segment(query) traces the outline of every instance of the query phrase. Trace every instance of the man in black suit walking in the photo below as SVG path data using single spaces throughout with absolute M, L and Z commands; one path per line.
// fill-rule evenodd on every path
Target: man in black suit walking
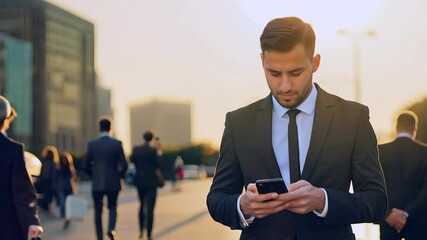
M 160 168 L 159 154 L 158 153 L 159 149 L 155 149 L 159 145 L 158 139 L 151 131 L 146 131 L 143 135 L 145 143 L 140 146 L 135 146 L 132 152 L 131 159 L 135 165 L 136 171 L 134 182 L 137 188 L 140 202 L 139 217 L 139 228 L 140 232 L 139 239 L 143 238 L 144 219 L 146 215 L 147 236 L 147 240 L 152 240 L 152 232 L 154 221 L 154 211 L 157 194 L 157 188 L 163 186 L 164 180 Z
M 387 192 L 389 201 L 389 209 L 384 220 L 380 222 L 380 238 L 383 240 L 399 240 L 403 238 L 407 240 L 420 239 L 427 239 L 427 145 L 415 139 L 418 123 L 416 114 L 409 111 L 404 111 L 398 116 L 396 126 L 397 138 L 390 143 L 379 145 L 380 161 L 382 165 L 386 181 Z
M 37 237 L 41 234 L 43 230 L 40 224 L 39 218 L 37 214 L 37 202 L 35 190 L 25 166 L 23 145 L 9 138 L 6 133 L 10 123 L 15 116 L 8 100 L 2 96 L 0 96 L 0 188 L 0 239 L 24 240 Z
M 107 234 L 110 239 L 118 239 L 115 229 L 117 214 L 117 205 L 118 195 L 123 183 L 123 178 L 128 166 L 121 143 L 122 142 L 110 137 L 111 121 L 109 117 L 104 117 L 99 121 L 99 125 L 101 136 L 88 144 L 86 155 L 83 164 L 83 169 L 92 179 L 92 195 L 94 203 L 96 232 L 98 240 L 102 240 L 103 238 L 102 216 L 103 200 L 104 196 L 107 196 L 109 213 L 109 221 Z

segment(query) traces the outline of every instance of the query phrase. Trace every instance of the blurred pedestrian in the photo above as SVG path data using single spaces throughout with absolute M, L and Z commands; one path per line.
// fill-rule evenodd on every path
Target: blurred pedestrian
M 180 182 L 184 177 L 184 169 L 183 167 L 184 163 L 182 158 L 179 154 L 174 160 L 172 178 L 172 190 L 175 191 L 180 191 Z
M 49 215 L 52 214 L 51 209 L 51 203 L 52 203 L 55 191 L 54 190 L 54 180 L 56 172 L 56 169 L 59 164 L 59 156 L 57 148 L 53 146 L 47 146 L 43 149 L 41 161 L 42 165 L 41 172 L 37 180 L 37 186 L 40 188 L 39 191 L 42 195 L 42 197 L 40 200 L 40 204 L 41 208 L 44 212 L 44 213 Z
M 31 181 L 28 173 L 25 167 L 24 156 L 24 145 L 13 140 L 8 137 L 6 132 L 9 127 L 10 122 L 15 118 L 16 114 L 12 109 L 8 100 L 2 96 L 0 97 L 0 164 L 0 238 L 10 240 L 25 240 L 29 238 L 34 238 L 40 236 L 43 230 L 41 226 L 39 218 L 37 214 L 37 202 L 36 193 Z
M 117 217 L 117 206 L 118 194 L 122 188 L 124 176 L 128 166 L 124 153 L 121 141 L 115 139 L 110 136 L 111 132 L 111 127 L 112 121 L 110 117 L 102 117 L 99 122 L 100 137 L 88 143 L 87 150 L 83 163 L 83 170 L 92 178 L 92 194 L 94 205 L 95 222 L 97 239 L 102 240 L 103 238 L 103 226 L 102 221 L 103 199 L 105 195 L 108 200 L 109 217 L 107 235 L 110 239 L 114 240 L 118 239 L 115 229 Z
M 427 239 L 427 145 L 415 139 L 418 127 L 418 117 L 414 112 L 408 111 L 404 111 L 397 117 L 396 130 L 397 136 L 395 140 L 389 143 L 379 145 L 379 154 L 385 177 L 388 197 L 389 201 L 389 206 L 385 219 L 380 222 L 380 240 L 399 240 L 403 238 L 407 240 L 422 239 Z
M 139 227 L 140 233 L 139 238 L 142 239 L 143 237 L 144 222 L 146 218 L 147 234 L 147 240 L 153 240 L 152 232 L 154 221 L 154 211 L 157 194 L 157 188 L 164 186 L 164 180 L 160 168 L 160 164 L 158 150 L 156 147 L 155 137 L 154 132 L 148 131 L 143 134 L 144 144 L 140 146 L 135 146 L 132 151 L 131 157 L 136 169 L 136 173 L 134 182 L 137 189 L 140 202 L 139 217 Z
M 155 136 L 153 139 L 153 141 L 151 141 L 150 146 L 154 148 L 155 150 L 156 148 L 157 154 L 159 156 L 159 160 L 160 160 L 163 154 L 162 145 L 161 141 L 159 136 Z
M 72 155 L 68 152 L 63 152 L 60 158 L 56 173 L 54 183 L 55 187 L 54 187 L 56 194 L 59 211 L 60 218 L 65 218 L 65 204 L 67 196 L 71 195 L 75 193 L 75 189 L 76 173 L 73 161 Z M 69 219 L 65 219 L 63 227 L 64 229 L 68 228 L 70 221 Z

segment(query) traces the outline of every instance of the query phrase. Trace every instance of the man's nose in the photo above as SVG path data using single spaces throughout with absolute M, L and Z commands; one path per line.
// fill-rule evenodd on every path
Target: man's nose
M 288 75 L 283 75 L 281 79 L 280 90 L 283 92 L 287 92 L 291 90 L 292 88 L 292 82 Z

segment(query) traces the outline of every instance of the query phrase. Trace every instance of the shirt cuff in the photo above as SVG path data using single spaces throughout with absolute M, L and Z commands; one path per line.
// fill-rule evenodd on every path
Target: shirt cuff
M 313 211 L 317 216 L 322 218 L 326 218 L 328 211 L 328 197 L 327 193 L 325 189 L 321 188 L 323 191 L 325 195 L 325 204 L 322 212 L 320 213 L 317 211 L 313 210 Z
M 240 225 L 244 228 L 248 228 L 250 224 L 254 221 L 255 217 L 253 217 L 253 216 L 247 219 L 246 220 L 240 208 L 240 200 L 243 194 L 241 194 L 238 199 L 237 202 L 237 211 L 239 215 L 240 221 Z

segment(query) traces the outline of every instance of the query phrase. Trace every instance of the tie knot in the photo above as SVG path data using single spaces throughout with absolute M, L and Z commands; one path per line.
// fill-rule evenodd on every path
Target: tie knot
M 287 113 L 290 119 L 296 119 L 296 117 L 300 112 L 300 110 L 296 109 L 291 109 L 287 111 Z

